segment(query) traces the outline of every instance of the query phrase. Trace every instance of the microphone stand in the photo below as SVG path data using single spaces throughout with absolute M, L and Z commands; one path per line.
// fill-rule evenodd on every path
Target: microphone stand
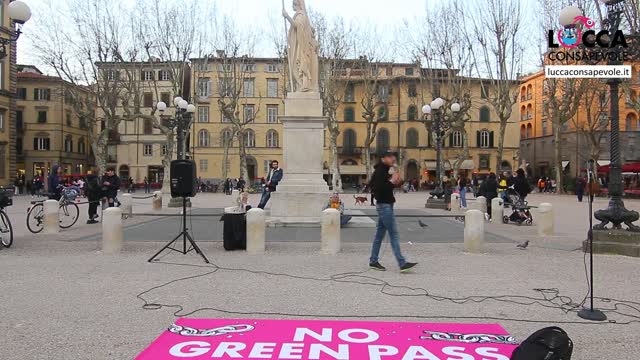
M 594 279 L 593 274 L 594 270 L 593 253 L 593 202 L 594 198 L 593 189 L 593 181 L 594 179 L 593 172 L 595 161 L 592 159 L 588 161 L 588 180 L 589 200 L 588 198 L 589 206 L 589 226 L 588 237 L 590 261 L 590 277 L 589 281 L 590 295 L 590 308 L 584 308 L 577 313 L 579 317 L 586 320 L 597 321 L 603 321 L 607 320 L 606 315 L 601 311 L 597 309 L 594 309 Z

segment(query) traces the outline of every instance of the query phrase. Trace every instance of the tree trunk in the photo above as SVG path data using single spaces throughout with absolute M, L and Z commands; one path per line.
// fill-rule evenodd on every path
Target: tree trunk
M 342 192 L 342 184 L 341 177 L 338 160 L 338 152 L 337 139 L 339 131 L 330 130 L 330 141 L 331 159 L 330 170 L 332 177 L 331 181 L 332 183 L 332 187 L 334 192 Z
M 240 160 L 240 177 L 245 180 L 248 187 L 252 179 L 249 179 L 249 176 L 247 168 L 247 159 L 246 148 L 244 140 L 244 132 L 238 132 L 239 138 L 239 144 L 238 144 Z
M 228 168 L 229 150 L 230 144 L 232 140 L 228 139 L 223 139 L 223 149 L 224 147 L 223 153 L 222 174 L 222 179 L 225 180 L 228 178 L 228 173 L 229 169 Z
M 502 166 L 504 147 L 504 143 L 506 132 L 506 127 L 508 122 L 508 118 L 506 119 L 501 119 L 500 122 L 500 129 L 498 143 L 497 156 L 496 173 L 501 173 L 502 171 Z
M 365 146 L 365 164 L 367 180 L 367 183 L 370 183 L 372 175 L 371 153 L 369 146 Z
M 173 154 L 175 143 L 175 138 L 173 130 L 169 132 L 165 133 L 166 141 L 166 152 L 162 160 L 164 170 L 164 174 L 162 186 L 162 192 L 166 194 L 170 192 L 170 166 L 173 159 Z
M 561 126 L 553 126 L 554 136 L 554 157 L 556 181 L 557 189 L 557 193 L 560 194 L 564 193 L 563 182 L 562 154 L 561 151 Z

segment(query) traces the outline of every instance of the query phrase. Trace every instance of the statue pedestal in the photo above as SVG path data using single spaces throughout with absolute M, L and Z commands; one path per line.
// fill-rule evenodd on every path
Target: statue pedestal
M 594 254 L 610 254 L 623 255 L 633 257 L 640 257 L 640 233 L 631 232 L 623 230 L 593 230 L 593 250 Z M 589 252 L 589 243 L 587 239 L 583 243 L 583 252 Z
M 322 101 L 319 93 L 289 93 L 285 103 L 285 115 L 280 117 L 283 127 L 283 161 L 284 177 L 271 197 L 271 222 L 287 224 L 320 224 L 323 209 L 328 201 L 330 194 L 329 188 L 323 177 L 323 159 L 324 131 L 326 120 L 323 116 Z

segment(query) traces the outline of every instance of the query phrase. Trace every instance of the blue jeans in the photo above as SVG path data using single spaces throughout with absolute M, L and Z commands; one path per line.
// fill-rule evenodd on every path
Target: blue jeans
M 466 188 L 463 188 L 459 190 L 460 199 L 461 205 L 461 207 L 465 208 L 467 207 L 466 194 L 467 191 Z
M 272 193 L 265 188 L 263 191 L 262 195 L 258 208 L 263 209 L 264 209 L 268 202 L 270 198 L 271 194 Z
M 375 263 L 379 261 L 379 254 L 385 234 L 388 231 L 393 252 L 400 267 L 404 266 L 406 262 L 405 258 L 402 256 L 399 243 L 399 236 L 395 219 L 393 204 L 388 204 L 380 203 L 375 206 L 378 214 L 378 219 L 376 232 L 371 252 L 370 263 Z

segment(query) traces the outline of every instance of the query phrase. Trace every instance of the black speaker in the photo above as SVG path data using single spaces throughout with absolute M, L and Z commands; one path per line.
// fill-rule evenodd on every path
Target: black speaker
M 193 197 L 196 195 L 197 183 L 197 179 L 195 162 L 191 160 L 175 160 L 171 162 L 170 170 L 171 192 L 171 197 Z

